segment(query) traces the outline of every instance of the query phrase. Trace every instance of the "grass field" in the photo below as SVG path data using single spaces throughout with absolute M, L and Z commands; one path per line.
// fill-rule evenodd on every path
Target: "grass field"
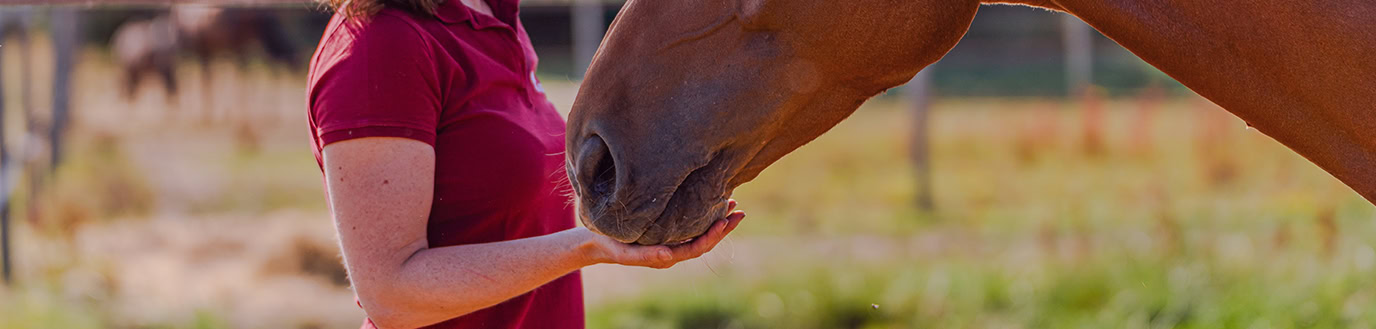
M 1203 100 L 1185 96 L 1157 101 L 1129 98 L 1108 100 L 1095 113 L 1078 102 L 1036 99 L 941 99 L 931 114 L 935 211 L 917 210 L 907 144 L 911 112 L 895 97 L 874 100 L 831 132 L 778 163 L 735 193 L 750 219 L 715 252 L 665 271 L 602 265 L 584 271 L 591 328 L 1369 328 L 1376 324 L 1376 212 L 1370 204 L 1310 163 Z M 352 328 L 363 315 L 354 305 L 338 263 L 332 228 L 324 208 L 319 172 L 309 150 L 299 77 L 260 70 L 217 78 L 213 104 L 200 108 L 198 86 L 184 87 L 187 94 L 169 101 L 151 87 L 133 101 L 120 100 L 111 86 L 116 75 L 98 62 L 79 66 L 72 155 L 40 194 L 20 196 L 17 285 L 0 289 L 0 328 Z M 545 79 L 552 100 L 566 111 L 577 86 Z
M 919 214 L 912 205 L 913 181 L 904 143 L 909 130 L 902 104 L 872 103 L 829 134 L 780 162 L 736 195 L 752 215 L 737 238 L 778 237 L 731 248 L 738 253 L 770 253 L 739 265 L 742 260 L 708 260 L 716 275 L 685 285 L 673 285 L 599 307 L 593 314 L 593 328 L 1366 328 L 1376 323 L 1371 311 L 1376 305 L 1376 226 L 1371 205 L 1311 164 L 1204 101 L 1181 99 L 1145 109 L 1135 100 L 1108 102 L 1101 128 L 1102 149 L 1087 145 L 1082 111 L 1072 104 L 1027 100 L 949 100 L 936 104 L 933 135 L 936 212 Z

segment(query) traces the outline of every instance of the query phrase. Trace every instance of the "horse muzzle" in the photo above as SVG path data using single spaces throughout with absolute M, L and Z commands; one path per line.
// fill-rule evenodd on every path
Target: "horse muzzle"
M 708 161 L 663 161 L 668 151 L 657 154 L 634 153 L 642 158 L 616 152 L 602 136 L 594 134 L 586 138 L 570 152 L 568 164 L 571 182 L 579 197 L 579 218 L 588 229 L 622 242 L 646 245 L 674 244 L 689 240 L 706 232 L 712 223 L 726 215 L 729 192 L 725 187 L 726 167 L 721 158 L 704 157 Z

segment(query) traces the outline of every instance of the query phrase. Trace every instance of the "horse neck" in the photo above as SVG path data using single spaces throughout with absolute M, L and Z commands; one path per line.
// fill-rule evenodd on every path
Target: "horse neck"
M 1360 0 L 1316 1 L 1255 1 L 1240 6 L 1224 0 L 981 0 L 986 3 L 1014 3 L 1064 11 L 1079 18 L 1168 75 L 1319 165 L 1374 203 L 1376 198 L 1376 147 L 1376 121 L 1370 118 L 1376 108 L 1376 62 L 1368 59 L 1376 50 L 1376 34 L 1368 30 L 1376 21 L 1376 3 Z

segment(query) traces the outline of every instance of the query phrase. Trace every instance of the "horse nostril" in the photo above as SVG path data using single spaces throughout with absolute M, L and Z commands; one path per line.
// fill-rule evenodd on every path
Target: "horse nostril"
M 616 181 L 616 173 L 615 162 L 608 151 L 601 158 L 597 160 L 597 164 L 593 167 L 594 177 L 589 186 L 593 193 L 600 195 L 610 195 L 614 188 Z
M 584 184 L 589 197 L 594 200 L 608 197 L 615 190 L 616 176 L 616 165 L 609 149 L 604 140 L 599 136 L 593 135 L 584 144 L 581 151 L 582 157 L 580 179 Z

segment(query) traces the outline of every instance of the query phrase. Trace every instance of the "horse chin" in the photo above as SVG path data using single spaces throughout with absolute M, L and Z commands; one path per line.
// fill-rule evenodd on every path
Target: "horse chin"
M 683 243 L 704 234 L 714 223 L 727 215 L 729 198 L 731 193 L 726 181 L 730 161 L 725 157 L 718 156 L 711 159 L 708 164 L 692 171 L 688 174 L 670 196 L 667 205 L 654 221 L 634 243 L 645 245 L 653 245 Z
M 713 197 L 707 200 L 703 200 L 696 198 L 680 198 L 681 193 L 675 193 L 675 197 L 671 199 L 670 204 L 660 216 L 653 221 L 634 243 L 642 245 L 676 245 L 686 243 L 704 234 L 716 221 L 726 217 L 727 203 L 725 197 Z

